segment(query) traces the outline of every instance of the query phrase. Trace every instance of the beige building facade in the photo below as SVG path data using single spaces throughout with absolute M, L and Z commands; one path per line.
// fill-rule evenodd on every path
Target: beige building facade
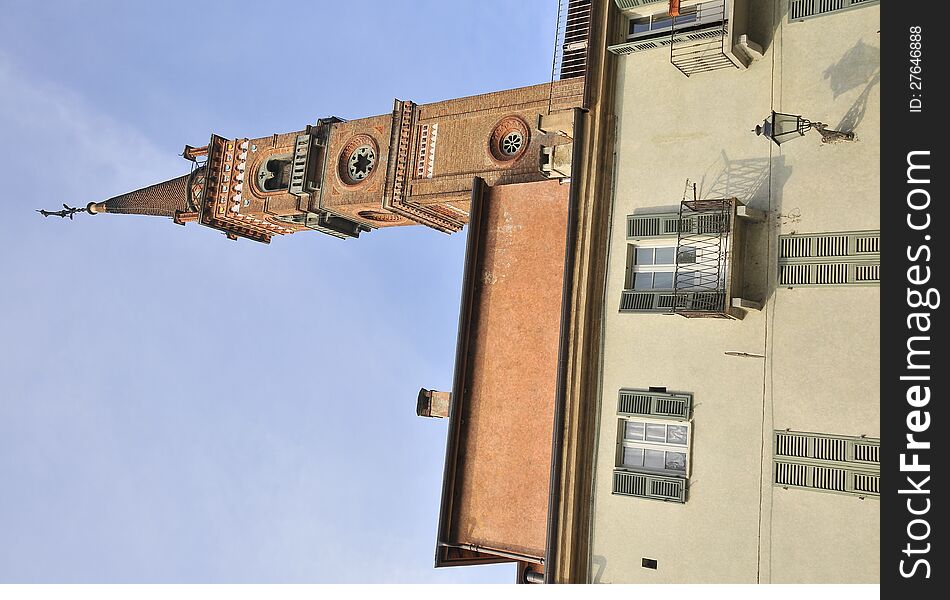
M 841 2 L 841 9 L 813 15 L 798 1 L 725 2 L 726 51 L 743 59 L 686 74 L 675 64 L 676 50 L 649 37 L 649 28 L 667 18 L 668 3 L 617 0 L 620 39 L 610 40 L 616 59 L 613 181 L 589 527 L 587 580 L 591 582 L 698 583 L 878 582 L 879 576 L 879 152 L 879 5 L 875 2 Z M 824 139 L 815 129 L 780 145 L 750 131 L 774 111 L 798 115 L 856 135 L 854 141 Z M 732 202 L 729 218 L 691 213 L 706 201 Z M 708 289 L 722 294 L 721 305 L 702 304 L 688 289 Z M 706 4 L 683 2 L 683 13 Z M 702 27 L 684 33 L 701 38 Z

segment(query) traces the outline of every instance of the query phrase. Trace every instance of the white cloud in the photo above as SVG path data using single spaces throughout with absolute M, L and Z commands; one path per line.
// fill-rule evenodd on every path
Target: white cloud
M 6 55 L 0 54 L 0 131 L 5 132 L 0 156 L 7 165 L 16 165 L 16 170 L 27 177 L 17 179 L 37 190 L 55 191 L 65 201 L 84 203 L 98 198 L 69 199 L 61 194 L 75 191 L 101 190 L 108 195 L 140 187 L 146 182 L 156 181 L 182 173 L 187 167 L 179 157 L 159 149 L 132 126 L 119 122 L 100 112 L 73 91 L 23 71 Z

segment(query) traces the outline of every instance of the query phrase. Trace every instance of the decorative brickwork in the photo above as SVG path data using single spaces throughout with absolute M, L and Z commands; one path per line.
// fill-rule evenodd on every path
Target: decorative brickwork
M 379 211 L 360 211 L 358 214 L 359 217 L 372 221 L 383 222 L 394 222 L 402 220 L 400 216 L 392 213 Z

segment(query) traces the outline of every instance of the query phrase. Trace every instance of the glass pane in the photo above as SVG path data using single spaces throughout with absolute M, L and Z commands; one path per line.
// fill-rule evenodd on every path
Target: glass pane
M 686 454 L 679 452 L 666 452 L 666 458 L 665 467 L 667 470 L 671 470 L 685 472 L 686 468 Z
M 661 15 L 654 16 L 651 29 L 654 31 L 665 28 L 670 28 L 672 25 L 672 18 L 665 14 Z
M 654 274 L 653 288 L 659 290 L 673 290 L 673 272 L 658 272 Z
M 649 468 L 661 470 L 665 468 L 666 461 L 665 460 L 665 451 L 646 449 L 645 448 L 643 460 L 644 460 L 643 466 Z
M 644 423 L 628 421 L 625 426 L 624 434 L 624 438 L 630 440 L 643 440 L 644 438 L 645 427 Z
M 645 290 L 653 289 L 653 273 L 634 273 L 634 289 Z
M 630 448 L 624 447 L 622 454 L 622 465 L 628 467 L 639 467 L 643 466 L 643 450 L 639 448 Z
M 687 445 L 687 426 L 671 425 L 667 425 L 667 443 L 681 445 Z
M 687 442 L 687 426 L 668 425 L 667 428 L 667 443 L 686 446 Z
M 680 9 L 680 15 L 674 19 L 677 24 L 689 23 L 698 20 L 698 14 L 695 6 L 691 6 L 689 7 L 684 7 Z
M 675 248 L 671 247 L 661 247 L 656 249 L 655 264 L 673 265 L 675 261 Z
M 678 249 L 677 256 L 677 260 L 679 264 L 692 264 L 696 262 L 696 249 L 693 247 L 683 246 Z
M 666 442 L 666 425 L 650 424 L 646 424 L 646 441 Z
M 650 265 L 654 264 L 654 248 L 637 248 L 636 253 L 635 264 L 640 265 Z
M 650 27 L 650 21 L 649 17 L 634 19 L 630 21 L 630 29 L 629 33 L 632 35 L 649 31 Z

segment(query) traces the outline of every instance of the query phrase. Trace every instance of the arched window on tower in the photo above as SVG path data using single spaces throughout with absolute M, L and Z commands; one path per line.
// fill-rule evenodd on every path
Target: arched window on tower
M 286 190 L 289 186 L 290 177 L 292 168 L 292 154 L 283 154 L 285 155 L 274 156 L 262 162 L 258 170 L 257 179 L 257 184 L 260 189 L 265 192 L 272 192 Z

